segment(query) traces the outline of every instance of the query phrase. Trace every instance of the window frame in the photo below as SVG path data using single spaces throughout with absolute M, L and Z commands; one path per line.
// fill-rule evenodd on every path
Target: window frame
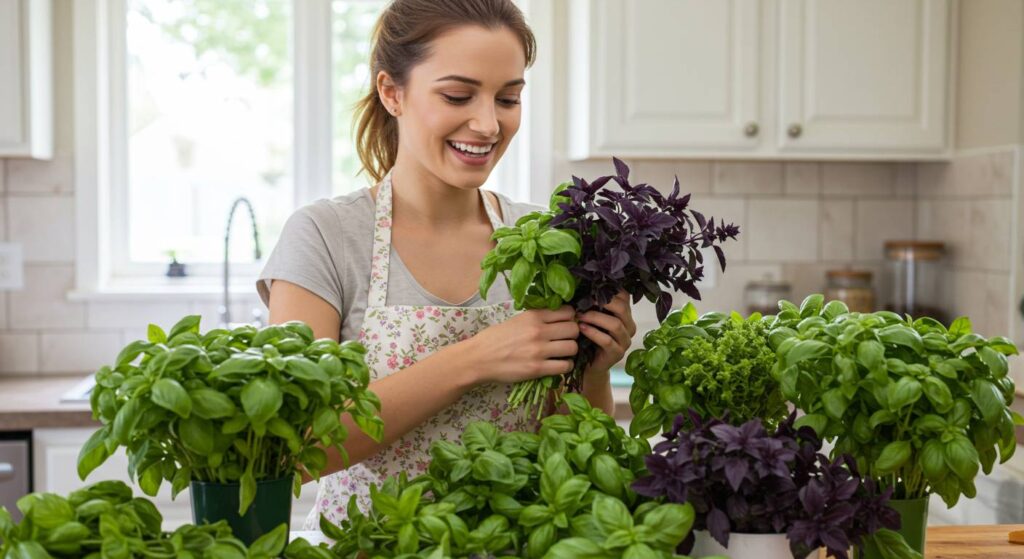
M 74 160 L 76 237 L 75 242 L 75 286 L 69 298 L 80 300 L 124 296 L 136 300 L 149 294 L 164 296 L 170 292 L 190 296 L 220 294 L 223 263 L 189 263 L 189 278 L 164 278 L 164 264 L 127 263 L 127 133 L 125 0 L 76 0 L 73 5 Z M 332 197 L 333 92 L 332 67 L 332 0 L 293 0 L 292 52 L 294 68 L 293 210 L 316 199 Z M 519 133 L 492 176 L 502 186 L 501 191 L 516 200 L 544 203 L 551 188 L 552 144 L 552 50 L 554 6 L 544 0 L 516 0 L 526 13 L 538 39 L 538 62 L 527 71 L 523 120 Z M 231 263 L 232 292 L 252 293 L 255 279 L 265 262 Z M 245 217 L 235 220 L 235 227 L 249 227 Z M 264 259 L 273 247 L 263 245 Z M 494 188 L 494 179 L 485 187 Z

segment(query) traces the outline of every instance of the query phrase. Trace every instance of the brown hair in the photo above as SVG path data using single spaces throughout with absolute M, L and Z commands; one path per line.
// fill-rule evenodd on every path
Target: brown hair
M 372 36 L 372 48 L 370 56 L 370 87 L 368 92 L 355 106 L 355 141 L 362 168 L 377 183 L 395 164 L 398 146 L 398 123 L 384 106 L 379 97 L 376 85 L 376 76 L 382 71 L 386 72 L 398 87 L 405 85 L 411 69 L 429 54 L 429 43 L 446 31 L 462 25 L 478 25 L 490 29 L 507 28 L 517 35 L 523 45 L 527 66 L 533 65 L 536 50 L 535 39 L 522 13 L 511 0 L 393 0 L 377 20 Z

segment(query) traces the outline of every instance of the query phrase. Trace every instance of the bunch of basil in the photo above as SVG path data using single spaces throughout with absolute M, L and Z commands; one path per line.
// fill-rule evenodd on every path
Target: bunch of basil
M 321 530 L 336 542 L 331 549 L 333 557 L 354 558 L 363 553 L 376 557 L 438 557 L 503 556 L 562 558 L 669 557 L 688 532 L 695 516 L 690 505 L 645 503 L 629 487 L 644 472 L 643 459 L 650 451 L 647 441 L 631 438 L 602 411 L 592 408 L 582 396 L 569 393 L 563 397 L 571 413 L 545 417 L 539 434 L 522 432 L 502 433 L 489 423 L 477 421 L 466 428 L 460 442 L 437 441 L 431 447 L 432 460 L 427 473 L 414 479 L 390 478 L 371 492 L 372 510 L 364 515 L 351 498 L 347 517 L 338 528 L 322 518 Z M 292 542 L 287 555 L 301 559 L 332 557 L 315 550 L 306 542 Z
M 233 536 L 225 521 L 203 526 L 184 525 L 170 533 L 162 532 L 162 517 L 152 502 L 143 498 L 133 498 L 132 490 L 122 482 L 103 481 L 72 492 L 67 498 L 48 493 L 32 493 L 18 500 L 17 506 L 24 516 L 20 523 L 15 524 L 7 510 L 0 506 L 0 557 L 7 559 L 50 559 L 54 558 L 123 559 L 134 557 L 167 557 L 205 559 L 270 559 L 280 554 L 287 540 L 288 528 L 284 523 L 258 539 L 248 549 Z
M 776 324 L 768 336 L 779 357 L 772 373 L 778 378 L 785 396 L 806 413 L 797 424 L 812 426 L 821 437 L 835 440 L 833 455 L 852 454 L 863 474 L 895 489 L 894 499 L 914 499 L 937 493 L 952 507 L 962 494 L 972 499 L 976 493 L 974 479 L 980 469 L 989 474 L 997 458 L 1004 463 L 1016 450 L 1014 426 L 1022 423 L 1022 417 L 1008 409 L 1014 397 L 1014 384 L 1008 376 L 1007 355 L 1017 354 L 1017 348 L 1004 337 L 986 338 L 972 332 L 968 318 L 957 318 L 949 328 L 929 317 L 913 319 L 884 311 L 868 313 L 850 312 L 843 302 L 832 301 L 825 305 L 822 295 L 811 295 L 798 307 L 787 301 L 780 301 Z
M 556 308 L 568 302 L 580 313 L 602 308 L 624 289 L 636 304 L 643 297 L 655 303 L 659 320 L 664 319 L 672 305 L 672 291 L 680 291 L 695 299 L 701 299 L 696 283 L 704 276 L 703 249 L 713 248 L 723 271 L 726 259 L 720 244 L 739 235 L 739 226 L 716 221 L 689 207 L 690 195 L 681 196 L 678 177 L 669 196 L 646 184 L 630 184 L 628 165 L 614 157 L 615 174 L 589 181 L 573 176 L 573 182 L 560 184 L 552 195 L 547 212 L 535 212 L 520 219 L 514 228 L 500 228 L 492 236 L 499 244 L 483 259 L 480 291 L 484 297 L 499 273 L 505 277 L 518 309 Z M 537 408 L 552 387 L 558 387 L 559 379 L 528 381 L 509 398 L 514 407 L 526 403 Z M 580 390 L 583 375 L 598 349 L 587 337 L 581 337 L 573 371 L 565 381 L 570 390 Z
M 215 329 L 200 336 L 198 316 L 186 316 L 167 333 L 154 324 L 149 326 L 148 341 L 133 341 L 121 351 L 112 367 L 104 365 L 96 374 L 96 386 L 91 395 L 92 412 L 103 424 L 80 450 L 77 471 L 83 480 L 119 447 L 125 445 L 129 459 L 129 473 L 147 495 L 155 495 L 164 480 L 170 481 L 175 496 L 193 480 L 240 484 L 240 515 L 247 510 L 255 495 L 257 481 L 293 477 L 296 496 L 304 472 L 317 479 L 328 458 L 322 447 L 333 447 L 347 460 L 343 445 L 348 433 L 339 416 L 348 412 L 363 431 L 379 442 L 383 431 L 379 399 L 368 389 L 369 371 L 363 359 L 365 348 L 356 342 L 339 343 L 329 339 L 314 340 L 311 328 L 298 321 L 256 329 L 246 325 L 233 330 Z
M 691 410 L 703 418 L 722 418 L 735 426 L 757 418 L 771 431 L 788 415 L 786 402 L 772 373 L 776 357 L 767 337 L 770 321 L 755 313 L 746 319 L 734 312 L 730 317 L 720 313 L 708 313 L 698 317 L 695 307 L 689 303 L 684 308 L 671 312 L 658 328 L 645 333 L 642 349 L 631 351 L 626 362 L 626 372 L 634 378 L 629 398 L 634 417 L 630 424 L 631 436 L 649 437 L 659 432 L 671 430 L 675 416 Z

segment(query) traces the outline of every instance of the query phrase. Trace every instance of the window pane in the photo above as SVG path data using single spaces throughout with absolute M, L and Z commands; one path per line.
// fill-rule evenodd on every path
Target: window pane
M 368 178 L 364 175 L 357 176 L 360 166 L 353 139 L 352 129 L 354 104 L 368 91 L 370 81 L 369 72 L 369 58 L 371 35 L 374 24 L 387 2 L 376 0 L 335 0 L 332 4 L 333 13 L 332 32 L 332 48 L 333 70 L 332 78 L 334 123 L 333 142 L 333 189 L 335 195 L 348 193 L 368 184 Z
M 175 250 L 184 262 L 219 262 L 223 257 L 223 237 L 229 208 L 235 199 L 245 195 L 254 205 L 264 249 L 274 245 L 283 224 L 293 208 L 293 78 L 291 48 L 292 19 L 291 0 L 127 0 L 127 24 L 128 179 L 126 209 L 128 213 L 128 253 L 130 262 L 167 262 L 166 250 Z M 237 215 L 238 227 L 233 237 L 232 260 L 252 261 L 248 216 Z

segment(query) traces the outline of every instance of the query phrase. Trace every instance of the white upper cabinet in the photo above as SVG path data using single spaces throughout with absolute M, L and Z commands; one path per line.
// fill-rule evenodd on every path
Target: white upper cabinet
M 53 105 L 52 88 L 53 76 L 52 47 L 52 8 L 50 0 L 1 0 L 0 5 L 0 80 L 3 84 L 0 88 L 0 157 L 28 157 L 45 159 L 53 156 Z
M 950 0 L 572 0 L 569 11 L 568 141 L 570 159 L 611 156 L 666 158 L 935 159 L 949 156 L 950 22 Z
M 779 115 L 778 144 L 782 153 L 840 153 L 901 152 L 940 153 L 946 148 L 949 30 L 949 5 L 943 0 L 781 0 L 779 67 Z
M 570 100 L 573 121 L 590 130 L 572 144 L 572 157 L 642 154 L 671 156 L 679 152 L 696 149 L 749 150 L 759 143 L 759 0 L 607 0 L 598 2 L 578 1 L 571 5 Z

